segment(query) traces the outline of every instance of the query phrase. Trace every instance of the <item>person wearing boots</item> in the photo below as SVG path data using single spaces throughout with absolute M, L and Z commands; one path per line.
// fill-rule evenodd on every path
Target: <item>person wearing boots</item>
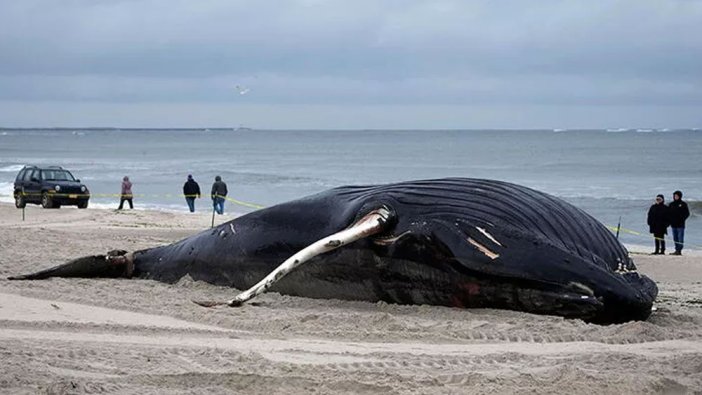
M 655 241 L 655 250 L 651 255 L 661 255 L 665 253 L 665 236 L 667 233 L 667 228 L 669 225 L 669 211 L 664 202 L 664 196 L 660 194 L 656 196 L 655 203 L 650 208 L 648 212 L 647 224 L 649 225 L 649 231 L 653 234 Z
M 128 176 L 124 176 L 123 181 L 121 187 L 120 201 L 119 205 L 118 210 L 122 210 L 124 202 L 126 201 L 129 203 L 130 209 L 133 209 L 133 201 L 132 184 Z
M 675 244 L 675 252 L 671 253 L 671 255 L 682 255 L 682 251 L 684 244 L 685 221 L 690 215 L 689 209 L 687 203 L 682 200 L 682 192 L 678 190 L 673 193 L 673 202 L 670 203 L 668 207 L 669 211 L 669 220 L 673 237 Z

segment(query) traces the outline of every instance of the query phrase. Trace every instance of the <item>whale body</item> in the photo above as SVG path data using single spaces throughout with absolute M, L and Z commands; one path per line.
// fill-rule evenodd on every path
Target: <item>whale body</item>
M 580 209 L 554 196 L 526 187 L 502 181 L 460 178 L 401 182 L 383 185 L 339 187 L 304 198 L 252 212 L 172 244 L 129 253 L 117 252 L 107 256 L 84 257 L 60 266 L 12 279 L 36 279 L 54 276 L 79 276 L 136 277 L 172 283 L 187 275 L 196 280 L 243 289 L 251 287 L 277 268 L 280 263 L 317 241 L 348 228 L 369 212 L 384 206 L 391 214 L 380 232 L 315 256 L 270 286 L 272 291 L 296 296 L 410 304 L 423 304 L 471 308 L 498 308 L 575 318 L 598 323 L 611 323 L 647 319 L 658 291 L 651 279 L 639 273 L 627 250 L 604 225 Z

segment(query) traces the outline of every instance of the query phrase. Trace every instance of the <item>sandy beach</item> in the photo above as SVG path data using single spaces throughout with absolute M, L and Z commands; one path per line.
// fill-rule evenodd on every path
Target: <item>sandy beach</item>
M 426 306 L 409 306 L 301 298 L 269 293 L 240 308 L 201 308 L 190 301 L 194 299 L 228 299 L 237 293 L 234 289 L 214 286 L 185 278 L 173 285 L 138 279 L 54 279 L 39 281 L 7 281 L 5 277 L 49 267 L 75 257 L 118 249 L 132 250 L 170 243 L 209 227 L 210 213 L 193 214 L 135 210 L 75 209 L 45 210 L 35 206 L 27 206 L 25 222 L 13 205 L 1 203 L 0 212 L 0 393 L 128 393 L 132 394 L 227 393 L 260 394 L 319 393 L 385 394 L 524 393 L 620 394 L 625 393 L 702 393 L 702 253 L 688 250 L 683 257 L 645 255 L 646 247 L 632 247 L 637 268 L 657 281 L 660 291 L 655 311 L 648 321 L 602 326 L 556 317 L 487 309 L 473 310 Z M 232 216 L 217 217 L 218 221 L 232 220 Z

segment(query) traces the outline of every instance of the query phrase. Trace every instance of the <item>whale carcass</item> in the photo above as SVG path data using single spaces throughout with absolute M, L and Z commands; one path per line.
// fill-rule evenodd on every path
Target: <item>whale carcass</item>
M 70 277 L 136 277 L 174 283 L 187 274 L 196 280 L 248 290 L 226 303 L 233 306 L 240 305 L 261 292 L 269 290 L 296 296 L 477 308 L 498 308 L 584 319 L 595 323 L 610 323 L 647 319 L 658 291 L 655 282 L 638 272 L 627 251 L 604 225 L 580 209 L 554 196 L 512 183 L 482 179 L 448 178 L 368 186 L 344 186 L 250 213 L 172 244 L 133 252 L 113 251 L 105 255 L 83 257 L 62 265 L 11 279 L 37 279 L 55 276 Z

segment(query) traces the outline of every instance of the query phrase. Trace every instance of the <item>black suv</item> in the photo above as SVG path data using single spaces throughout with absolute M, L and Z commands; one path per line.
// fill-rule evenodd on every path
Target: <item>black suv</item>
M 68 171 L 59 166 L 40 167 L 34 166 L 25 166 L 17 176 L 14 185 L 14 192 L 15 204 L 17 208 L 24 208 L 27 203 L 40 204 L 45 208 L 58 208 L 62 205 L 75 205 L 82 209 L 87 208 L 90 195 L 88 189 Z

